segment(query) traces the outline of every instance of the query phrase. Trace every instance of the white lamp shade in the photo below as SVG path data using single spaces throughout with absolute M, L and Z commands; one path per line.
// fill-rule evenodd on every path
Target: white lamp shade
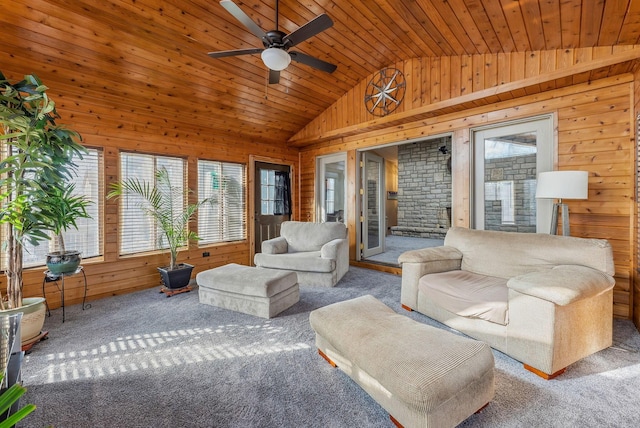
M 537 179 L 536 194 L 536 198 L 551 199 L 588 199 L 588 171 L 551 171 L 540 173 Z
M 279 71 L 284 70 L 289 65 L 291 61 L 291 57 L 285 50 L 278 48 L 267 48 L 261 52 L 261 57 L 264 63 L 268 68 L 272 70 Z

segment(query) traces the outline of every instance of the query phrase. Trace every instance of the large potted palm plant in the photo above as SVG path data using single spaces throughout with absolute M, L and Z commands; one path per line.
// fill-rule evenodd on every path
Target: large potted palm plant
M 81 156 L 85 149 L 80 143 L 81 137 L 77 132 L 55 123 L 59 116 L 56 111 L 55 104 L 47 95 L 47 88 L 36 75 L 27 75 L 20 82 L 10 83 L 0 71 L 0 139 L 2 150 L 0 165 L 0 224 L 4 226 L 2 236 L 7 253 L 7 264 L 4 268 L 7 280 L 6 300 L 0 297 L 0 311 L 22 311 L 22 345 L 38 337 L 44 321 L 45 306 L 43 297 L 23 298 L 23 252 L 25 243 L 36 245 L 49 239 L 52 224 L 47 207 L 47 197 L 51 189 L 62 186 L 76 171 L 72 159 L 75 154 Z
M 198 240 L 199 238 L 196 233 L 188 228 L 189 223 L 202 204 L 213 203 L 208 199 L 204 199 L 194 204 L 184 204 L 190 191 L 180 186 L 175 186 L 171 184 L 169 173 L 165 168 L 160 168 L 155 175 L 155 179 L 153 183 L 133 178 L 111 184 L 111 190 L 106 198 L 111 198 L 126 195 L 133 195 L 138 196 L 138 205 L 144 215 L 148 216 L 155 220 L 161 231 L 161 246 L 169 247 L 170 261 L 168 266 L 158 267 L 164 286 L 171 290 L 181 289 L 189 285 L 193 266 L 186 263 L 177 263 L 178 252 L 192 240 Z M 181 210 L 175 207 L 184 206 Z

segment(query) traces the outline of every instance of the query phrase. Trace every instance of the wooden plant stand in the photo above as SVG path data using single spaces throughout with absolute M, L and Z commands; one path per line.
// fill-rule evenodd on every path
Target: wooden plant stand
M 164 286 L 163 285 L 160 291 L 160 292 L 165 294 L 167 296 L 165 297 L 170 297 L 174 295 L 188 292 L 192 291 L 193 288 L 189 285 L 186 286 L 178 289 L 170 289 Z

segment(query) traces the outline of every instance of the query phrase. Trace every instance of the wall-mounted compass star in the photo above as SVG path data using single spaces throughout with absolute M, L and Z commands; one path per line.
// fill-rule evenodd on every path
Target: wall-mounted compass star
M 403 73 L 399 70 L 394 68 L 386 68 L 379 71 L 371 80 L 367 86 L 364 100 L 367 110 L 372 114 L 378 116 L 384 116 L 396 110 L 404 98 L 406 88 L 406 84 Z

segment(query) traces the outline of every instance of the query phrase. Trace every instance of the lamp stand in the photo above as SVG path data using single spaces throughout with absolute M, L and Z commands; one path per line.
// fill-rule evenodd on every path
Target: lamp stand
M 563 204 L 561 200 L 554 204 L 552 216 L 551 230 L 551 234 L 557 235 L 558 221 L 558 212 L 561 211 L 562 223 L 562 236 L 570 236 L 569 215 L 568 205 L 564 203 Z

